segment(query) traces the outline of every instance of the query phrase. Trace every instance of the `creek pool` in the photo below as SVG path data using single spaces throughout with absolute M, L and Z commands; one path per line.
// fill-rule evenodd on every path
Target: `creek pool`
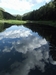
M 52 74 L 56 75 L 56 44 L 55 40 L 56 36 L 54 35 L 56 35 L 54 30 L 56 30 L 54 27 L 54 29 L 50 27 L 47 27 L 47 30 L 46 27 L 42 26 L 44 27 L 39 26 L 39 28 L 37 25 L 37 27 L 33 25 L 29 26 L 31 25 L 12 25 L 4 28 L 4 24 L 3 26 L 3 30 L 0 31 L 0 75 L 54 75 Z

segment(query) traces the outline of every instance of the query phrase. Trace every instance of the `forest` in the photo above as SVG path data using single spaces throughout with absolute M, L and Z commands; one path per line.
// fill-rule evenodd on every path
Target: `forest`
M 6 20 L 10 20 L 8 19 L 13 20 L 21 20 L 22 19 L 21 15 L 13 15 L 7 12 L 2 8 L 0 6 L 0 20 L 4 20 L 2 19 Z
M 23 20 L 36 21 L 56 21 L 56 1 L 54 0 L 52 0 L 48 3 L 47 3 L 39 8 L 39 9 L 31 11 L 26 13 L 21 16 L 22 15 L 12 15 L 4 10 L 4 9 L 0 7 L 0 20 L 4 19 L 9 20 L 7 19 L 18 20 Z
M 45 4 L 45 5 L 41 7 L 37 10 L 34 10 L 30 12 L 24 14 L 22 18 L 24 20 L 28 20 L 38 21 L 42 20 L 40 21 L 45 20 L 43 21 L 48 20 L 56 21 L 56 1 L 55 0 L 51 0 L 50 2 Z

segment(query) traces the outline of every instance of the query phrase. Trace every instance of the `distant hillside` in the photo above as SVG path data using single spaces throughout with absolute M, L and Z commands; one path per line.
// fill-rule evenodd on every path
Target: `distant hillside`
M 0 19 L 16 19 L 16 17 L 7 12 L 2 8 L 0 6 Z
M 45 4 L 45 5 L 40 7 L 39 9 L 31 11 L 31 12 L 26 13 L 22 16 L 17 14 L 18 15 L 14 15 L 14 16 L 7 12 L 2 8 L 0 8 L 0 19 L 9 19 L 22 20 L 29 20 L 33 21 L 31 20 L 36 21 L 43 21 L 41 20 L 45 21 L 43 20 L 48 21 L 49 20 L 56 21 L 56 0 L 51 0 L 50 2 Z
M 47 3 L 43 6 L 42 6 L 38 9 L 24 14 L 22 18 L 24 20 L 31 20 L 35 21 L 42 20 L 40 21 L 45 20 L 55 20 L 56 22 L 56 0 L 52 0 L 48 3 Z
M 16 20 L 22 20 L 22 16 L 18 14 L 13 16 L 17 17 L 16 18 Z

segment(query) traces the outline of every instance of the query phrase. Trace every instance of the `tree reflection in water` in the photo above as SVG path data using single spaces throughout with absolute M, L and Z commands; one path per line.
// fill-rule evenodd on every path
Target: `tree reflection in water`
M 54 45 L 55 47 L 54 36 L 55 31 L 54 30 L 52 35 L 52 27 L 51 30 L 48 31 L 50 32 L 46 31 L 47 27 L 46 26 L 44 30 L 44 25 L 42 28 L 40 24 L 40 26 L 38 26 L 27 24 L 28 25 L 24 25 L 30 28 L 29 29 L 23 26 L 17 26 L 15 25 L 8 28 L 3 32 L 0 33 L 0 74 L 3 75 L 29 75 L 27 74 L 32 75 L 38 75 L 36 74 L 43 75 L 51 75 L 56 74 L 56 70 L 55 72 L 56 68 L 55 55 L 56 50 L 55 52 L 55 50 L 56 46 L 55 48 Z M 52 42 L 51 39 L 52 37 L 54 39 L 53 41 Z M 48 28 L 50 29 L 49 26 Z

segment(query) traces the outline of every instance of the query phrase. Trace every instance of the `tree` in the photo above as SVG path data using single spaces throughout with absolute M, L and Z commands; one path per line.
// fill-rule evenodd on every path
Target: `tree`
M 22 16 L 20 15 L 16 15 L 16 20 L 22 20 Z
M 6 11 L 4 9 L 0 7 L 1 12 L 2 11 Z
M 3 19 L 3 13 L 0 9 L 0 19 Z
M 24 14 L 22 19 L 25 20 L 35 20 L 33 21 L 42 20 L 56 20 L 56 7 L 55 3 L 56 1 L 54 0 L 55 1 L 51 1 L 43 6 L 42 6 L 38 9 L 25 14 Z

